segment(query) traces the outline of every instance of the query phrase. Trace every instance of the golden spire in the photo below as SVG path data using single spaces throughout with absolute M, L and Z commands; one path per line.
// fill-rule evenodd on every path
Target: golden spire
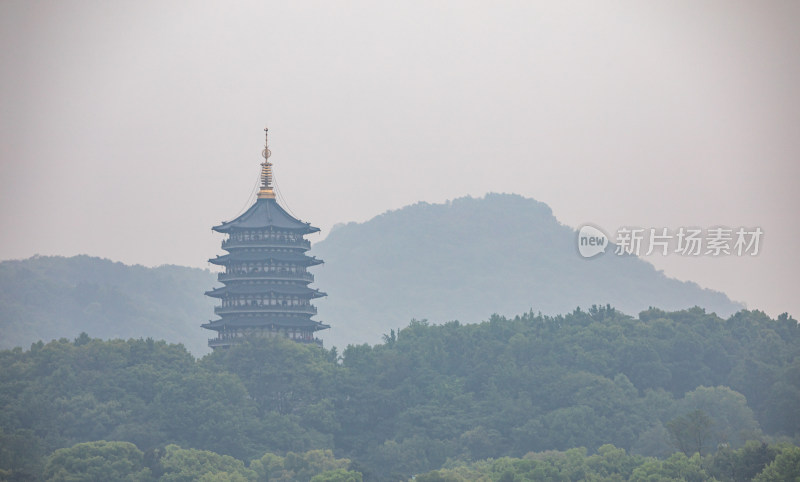
M 258 199 L 275 199 L 275 194 L 272 187 L 272 165 L 268 160 L 271 155 L 271 152 L 268 147 L 268 128 L 265 128 L 265 147 L 261 154 L 265 161 L 261 164 L 262 168 L 261 175 L 261 187 L 258 194 Z

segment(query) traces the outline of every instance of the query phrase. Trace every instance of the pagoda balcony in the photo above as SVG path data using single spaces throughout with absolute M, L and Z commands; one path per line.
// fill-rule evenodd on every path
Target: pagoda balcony
M 242 337 L 227 336 L 208 339 L 208 346 L 211 348 L 228 347 L 244 341 L 248 338 Z M 313 338 L 296 338 L 291 340 L 302 343 L 315 344 L 322 347 L 324 342 L 320 339 L 315 337 Z
M 225 346 L 230 346 L 235 342 L 230 338 L 212 338 L 208 340 L 208 346 L 211 348 L 215 348 Z
M 252 313 L 283 313 L 287 312 L 317 315 L 317 308 L 312 305 L 244 305 L 242 306 L 216 306 L 214 309 L 215 314 Z
M 273 239 L 249 240 L 227 239 L 222 241 L 222 248 L 226 250 L 237 248 L 301 248 L 305 250 L 310 249 L 311 244 L 309 240 L 301 239 L 295 241 L 277 240 Z
M 243 273 L 218 273 L 218 281 L 223 282 L 239 280 L 297 280 L 310 282 L 314 282 L 314 275 L 307 272 L 296 272 L 282 271 L 254 271 Z

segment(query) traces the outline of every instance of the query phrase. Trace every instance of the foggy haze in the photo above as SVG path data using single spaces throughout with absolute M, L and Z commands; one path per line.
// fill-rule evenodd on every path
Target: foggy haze
M 490 192 L 516 193 L 547 203 L 561 222 L 576 227 L 589 221 L 612 233 L 619 227 L 758 226 L 766 233 L 758 257 L 647 257 L 668 275 L 726 292 L 731 298 L 775 316 L 784 311 L 800 316 L 796 291 L 800 260 L 796 250 L 800 137 L 799 4 L 788 2 L 609 2 L 545 3 L 425 2 L 35 2 L 0 2 L 0 123 L 0 222 L 0 260 L 37 254 L 87 254 L 151 266 L 168 263 L 200 267 L 222 250 L 210 227 L 240 214 L 258 177 L 264 125 L 268 125 L 277 185 L 289 211 L 323 230 L 310 241 L 319 241 L 338 222 L 360 221 L 418 201 L 434 202 Z

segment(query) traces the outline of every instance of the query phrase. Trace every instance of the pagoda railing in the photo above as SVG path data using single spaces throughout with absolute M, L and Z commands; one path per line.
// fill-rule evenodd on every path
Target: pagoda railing
M 315 314 L 317 313 L 317 308 L 312 305 L 246 305 L 242 306 L 218 306 L 213 309 L 216 314 L 225 314 L 241 312 L 253 312 L 276 313 L 290 312 L 294 313 Z
M 221 346 L 225 346 L 233 344 L 233 340 L 230 338 L 212 338 L 208 340 L 208 346 L 212 348 Z
M 297 272 L 281 271 L 254 271 L 242 273 L 218 273 L 218 281 L 222 282 L 236 280 L 272 279 L 287 280 L 299 280 L 313 282 L 314 278 L 313 274 L 305 272 Z
M 244 337 L 227 336 L 227 337 L 208 338 L 208 346 L 212 348 L 224 346 L 228 346 L 245 341 L 248 338 Z M 288 338 L 301 343 L 315 344 L 319 346 L 323 346 L 323 341 L 320 339 L 315 337 L 313 338 Z
M 291 241 L 267 239 L 245 240 L 231 239 L 227 239 L 222 241 L 222 248 L 225 249 L 242 247 L 253 248 L 301 248 L 310 249 L 311 244 L 309 240 L 301 239 L 295 241 Z

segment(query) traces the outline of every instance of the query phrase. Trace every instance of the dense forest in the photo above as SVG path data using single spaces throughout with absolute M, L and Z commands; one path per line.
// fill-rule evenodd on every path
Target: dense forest
M 157 480 L 406 480 L 415 475 L 417 480 L 734 480 L 785 480 L 800 473 L 800 327 L 787 314 L 772 320 L 759 311 L 740 311 L 726 320 L 697 308 L 674 312 L 650 309 L 633 318 L 605 305 L 554 317 L 531 313 L 511 318 L 497 316 L 478 324 L 412 322 L 401 330 L 388 332 L 380 345 L 352 345 L 341 351 L 269 338 L 195 359 L 183 346 L 147 339 L 101 341 L 87 335 L 0 352 L 0 475 L 9 480 L 110 480 Z

